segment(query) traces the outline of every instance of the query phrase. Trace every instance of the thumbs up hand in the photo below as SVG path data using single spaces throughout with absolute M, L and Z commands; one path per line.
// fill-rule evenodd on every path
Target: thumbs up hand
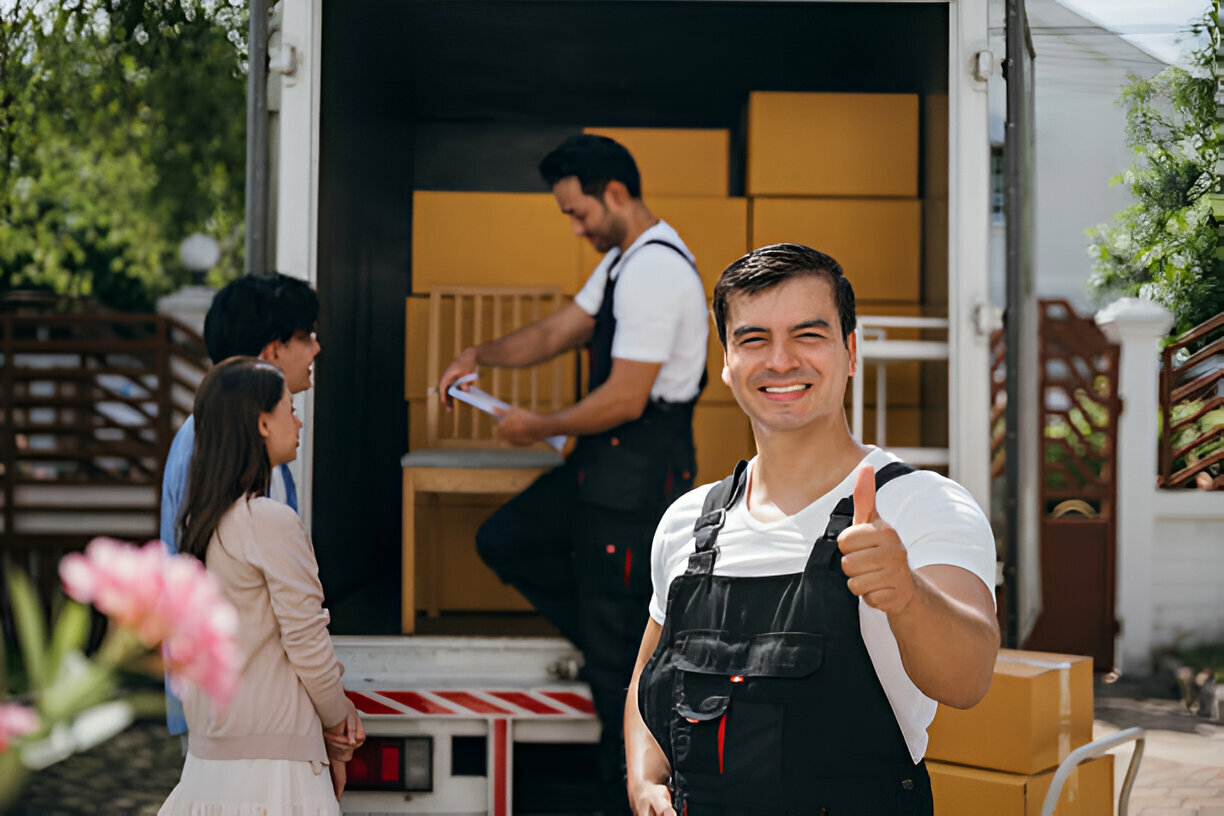
M 890 614 L 901 611 L 906 608 L 916 593 L 915 577 L 908 564 L 906 550 L 895 530 L 879 516 L 875 506 L 875 476 L 873 467 L 865 466 L 859 472 L 853 494 L 854 511 L 853 524 L 842 532 L 838 539 L 839 548 L 843 554 L 842 568 L 848 579 L 848 586 L 852 593 L 862 598 L 870 606 Z

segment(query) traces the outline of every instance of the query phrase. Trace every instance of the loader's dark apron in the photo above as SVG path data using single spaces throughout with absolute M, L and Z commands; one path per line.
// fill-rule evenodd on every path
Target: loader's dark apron
M 619 517 L 619 523 L 608 523 L 606 514 L 594 513 L 600 520 L 582 533 L 599 539 L 599 547 L 579 546 L 579 565 L 592 580 L 592 588 L 604 587 L 616 593 L 647 594 L 651 592 L 649 547 L 659 519 L 671 502 L 691 489 L 695 467 L 692 418 L 697 397 L 682 404 L 650 399 L 640 417 L 610 430 L 579 438 L 567 465 L 577 469 L 579 503 L 584 513 L 592 507 L 611 511 Z M 588 393 L 606 383 L 612 368 L 612 345 L 616 327 L 614 312 L 615 287 L 620 277 L 612 278 L 612 271 L 626 257 L 622 255 L 608 268 L 608 279 L 590 343 Z M 634 248 L 630 254 L 654 243 L 674 250 L 688 262 L 688 257 L 676 245 L 655 239 Z M 707 381 L 703 371 L 698 396 Z
M 594 703 L 603 728 L 601 740 L 602 773 L 613 813 L 627 813 L 623 770 L 622 727 L 625 694 L 647 618 L 651 586 L 651 542 L 661 514 L 674 500 L 691 489 L 696 468 L 692 429 L 695 398 L 680 404 L 650 399 L 640 417 L 603 433 L 580 437 L 565 467 L 578 478 L 574 556 L 579 585 L 585 664 L 583 676 L 591 686 Z M 590 343 L 588 394 L 608 380 L 612 365 L 612 345 L 616 327 L 614 300 L 617 280 L 611 273 L 627 256 L 623 255 L 610 265 L 603 299 Z M 686 254 L 673 244 L 655 239 L 634 248 L 629 254 L 654 243 L 679 253 L 692 266 Z M 703 370 L 699 393 L 707 381 Z
M 638 703 L 645 721 L 671 763 L 674 807 L 686 816 L 765 816 L 823 814 L 830 816 L 924 816 L 934 811 L 924 762 L 915 765 L 861 637 L 858 598 L 849 591 L 836 538 L 853 520 L 853 502 L 848 496 L 838 503 L 801 574 L 735 579 L 713 574 L 719 533 L 729 508 L 744 494 L 747 464 L 741 461 L 734 474 L 711 490 L 695 527 L 696 547 L 685 572 L 670 585 L 665 620 L 658 647 L 640 675 Z M 877 472 L 876 489 L 913 469 L 894 462 Z

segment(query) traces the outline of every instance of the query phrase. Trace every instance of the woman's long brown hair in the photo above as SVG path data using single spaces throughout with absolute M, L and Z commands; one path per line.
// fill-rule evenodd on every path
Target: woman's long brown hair
M 260 414 L 273 412 L 284 394 L 285 380 L 279 367 L 250 357 L 233 357 L 216 364 L 204 378 L 197 392 L 194 407 L 195 437 L 184 502 L 176 521 L 178 550 L 205 561 L 208 545 L 222 517 L 239 498 L 267 494 L 272 469 L 258 426 Z

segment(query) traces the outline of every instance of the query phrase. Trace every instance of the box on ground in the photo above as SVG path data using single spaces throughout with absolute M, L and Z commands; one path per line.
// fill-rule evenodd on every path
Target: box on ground
M 935 812 L 942 816 L 1040 816 L 1043 802 L 1052 782 L 1055 768 L 1033 775 L 1011 774 L 971 767 L 928 761 L 927 768 L 931 778 Z M 1054 816 L 1112 816 L 1114 808 L 1113 756 L 1108 754 L 1081 764 L 1069 776 L 1064 784 Z
M 927 758 L 1017 774 L 1036 774 L 1055 767 L 1070 751 L 1091 741 L 1093 710 L 1092 657 L 1002 649 L 999 653 L 990 689 L 981 702 L 966 711 L 941 706 L 928 730 Z
M 643 193 L 648 196 L 672 195 L 683 196 L 726 196 L 729 191 L 729 132 L 724 129 L 610 128 L 585 128 L 584 133 L 608 137 L 623 145 L 633 156 L 640 173 Z
M 749 97 L 748 120 L 747 190 L 749 195 L 874 196 L 914 197 L 918 195 L 919 123 L 918 96 L 911 94 L 752 92 Z

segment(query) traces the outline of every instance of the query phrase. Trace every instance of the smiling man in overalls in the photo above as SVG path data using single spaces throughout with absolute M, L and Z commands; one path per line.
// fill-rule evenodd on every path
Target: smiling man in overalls
M 807 247 L 785 244 L 760 248 L 727 267 L 715 289 L 713 312 L 725 353 L 724 378 L 752 422 L 758 455 L 722 482 L 698 488 L 675 502 L 660 522 L 653 545 L 653 598 L 628 697 L 625 726 L 630 800 L 637 816 L 918 815 L 932 813 L 930 785 L 923 761 L 927 730 L 938 704 L 972 707 L 988 690 L 999 642 L 992 587 L 996 555 L 991 529 L 966 489 L 934 472 L 914 471 L 883 450 L 860 444 L 848 431 L 843 405 L 847 380 L 857 369 L 853 291 L 836 260 Z

